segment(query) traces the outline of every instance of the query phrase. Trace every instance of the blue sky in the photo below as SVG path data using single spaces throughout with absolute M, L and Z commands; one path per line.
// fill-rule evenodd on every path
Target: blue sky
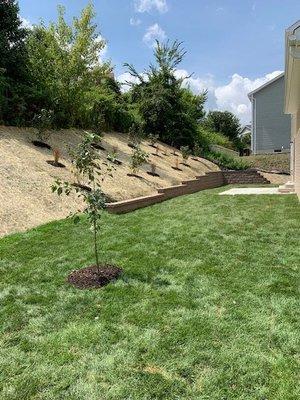
M 124 62 L 133 63 L 140 72 L 147 66 L 152 56 L 152 43 L 155 38 L 183 41 L 187 54 L 178 74 L 180 76 L 195 73 L 188 83 L 193 91 L 199 92 L 205 88 L 209 91 L 208 108 L 228 109 L 238 115 L 242 122 L 248 122 L 250 118 L 250 106 L 246 94 L 284 69 L 284 30 L 300 17 L 300 0 L 294 0 L 170 0 L 93 0 L 97 15 L 96 19 L 100 32 L 107 41 L 105 57 L 110 58 L 115 66 L 115 73 L 121 82 L 128 78 L 123 67 Z M 37 23 L 41 17 L 46 22 L 56 19 L 58 3 L 66 7 L 68 19 L 79 14 L 82 8 L 86 6 L 88 0 L 19 0 L 21 16 L 31 23 Z

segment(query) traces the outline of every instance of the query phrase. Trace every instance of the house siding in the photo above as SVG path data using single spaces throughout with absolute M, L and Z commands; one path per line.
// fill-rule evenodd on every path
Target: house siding
M 254 111 L 253 114 L 254 136 L 253 150 L 255 154 L 264 153 L 272 153 L 283 148 L 284 152 L 290 150 L 291 115 L 284 115 L 284 75 L 282 77 L 271 83 L 258 92 L 253 94 L 253 107 Z

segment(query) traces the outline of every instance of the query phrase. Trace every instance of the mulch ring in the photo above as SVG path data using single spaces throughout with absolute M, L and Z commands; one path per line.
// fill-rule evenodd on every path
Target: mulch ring
M 33 140 L 32 143 L 34 146 L 42 148 L 46 148 L 50 150 L 51 150 L 51 146 L 48 144 L 42 141 L 37 140 Z
M 64 168 L 67 167 L 63 164 L 59 162 L 55 162 L 54 160 L 46 160 L 48 161 L 46 162 L 52 166 L 59 168 Z
M 99 268 L 95 265 L 78 270 L 73 271 L 68 275 L 67 280 L 69 283 L 77 288 L 81 289 L 100 288 L 114 281 L 119 278 L 122 273 L 122 269 L 113 265 L 106 264 L 104 265 L 100 265 Z

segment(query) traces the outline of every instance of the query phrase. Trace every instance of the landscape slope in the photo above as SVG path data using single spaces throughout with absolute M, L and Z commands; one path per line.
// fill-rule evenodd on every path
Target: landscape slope
M 69 198 L 60 198 L 51 192 L 51 186 L 56 178 L 67 179 L 76 182 L 72 169 L 69 151 L 81 141 L 84 132 L 79 130 L 68 130 L 52 131 L 48 141 L 53 149 L 59 149 L 61 156 L 60 162 L 64 164 L 67 168 L 56 168 L 46 162 L 53 159 L 52 151 L 34 146 L 31 142 L 36 139 L 35 129 L 29 128 L 17 128 L 0 126 L 0 182 L 1 186 L 0 199 L 1 204 L 0 213 L 0 236 L 19 231 L 23 231 L 46 222 L 63 218 L 76 211 L 82 209 L 82 205 L 78 199 L 73 196 Z M 113 148 L 117 148 L 118 158 L 123 164 L 116 167 L 112 178 L 108 177 L 103 184 L 103 189 L 106 195 L 113 200 L 121 200 L 155 193 L 157 188 L 180 184 L 182 180 L 192 178 L 210 171 L 218 170 L 217 166 L 207 160 L 200 158 L 196 161 L 191 159 L 188 162 L 189 166 L 180 165 L 181 172 L 173 169 L 177 160 L 182 161 L 179 151 L 175 157 L 172 147 L 159 143 L 159 151 L 157 156 L 155 149 L 147 142 L 143 142 L 141 147 L 149 154 L 149 163 L 143 166 L 137 175 L 141 177 L 131 177 L 127 175 L 130 171 L 129 164 L 132 150 L 128 145 L 128 139 L 126 134 L 116 133 L 106 133 L 102 142 L 105 151 L 99 150 L 101 158 L 106 159 L 107 155 L 112 152 Z M 151 171 L 150 163 L 155 163 L 159 177 L 150 176 L 146 171 Z

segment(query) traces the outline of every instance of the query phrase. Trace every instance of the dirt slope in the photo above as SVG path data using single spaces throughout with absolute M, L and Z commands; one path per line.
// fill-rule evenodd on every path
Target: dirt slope
M 83 209 L 81 204 L 76 197 L 64 198 L 58 198 L 57 195 L 51 193 L 51 186 L 55 178 L 75 180 L 72 171 L 69 155 L 69 149 L 80 142 L 83 132 L 78 130 L 69 130 L 53 131 L 48 141 L 52 148 L 58 148 L 62 153 L 61 161 L 67 168 L 56 168 L 48 164 L 47 160 L 53 159 L 51 150 L 38 148 L 31 143 L 36 137 L 33 129 L 8 127 L 0 126 L 0 183 L 1 187 L 0 196 L 0 236 L 24 230 L 52 220 L 63 218 L 79 209 Z M 112 178 L 107 178 L 103 185 L 104 192 L 114 200 L 120 200 L 155 193 L 157 188 L 178 184 L 185 179 L 203 174 L 208 171 L 218 170 L 217 166 L 207 160 L 199 159 L 199 161 L 189 160 L 190 167 L 180 165 L 181 171 L 176 171 L 171 167 L 175 165 L 175 159 L 180 158 L 171 154 L 172 148 L 165 145 L 159 144 L 159 156 L 153 155 L 156 151 L 145 141 L 141 147 L 150 154 L 149 163 L 154 162 L 157 166 L 158 177 L 149 176 L 146 171 L 150 171 L 150 165 L 144 165 L 139 174 L 141 178 L 128 177 L 130 155 L 132 151 L 127 144 L 127 135 L 115 133 L 107 133 L 104 137 L 102 144 L 106 151 L 98 150 L 104 159 L 115 145 L 118 150 L 118 158 L 123 162 L 122 166 L 117 166 Z

